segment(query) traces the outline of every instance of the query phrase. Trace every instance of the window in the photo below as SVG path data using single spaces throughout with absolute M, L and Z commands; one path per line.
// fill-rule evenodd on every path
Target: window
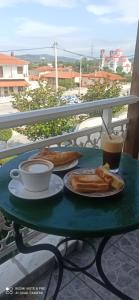
M 23 67 L 22 66 L 18 66 L 17 69 L 17 73 L 19 74 L 23 74 Z
M 3 77 L 3 68 L 4 67 L 0 66 L 0 77 Z
M 8 96 L 8 87 L 4 87 L 4 96 Z
M 23 91 L 23 87 L 18 87 L 18 92 L 19 92 Z
M 13 91 L 13 87 L 9 87 L 10 94 L 11 93 L 13 93 L 14 89 Z

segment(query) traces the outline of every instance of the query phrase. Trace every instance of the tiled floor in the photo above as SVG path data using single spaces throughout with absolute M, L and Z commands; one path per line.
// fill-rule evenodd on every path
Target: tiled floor
M 137 230 L 124 235 L 113 237 L 108 243 L 104 252 L 102 262 L 105 273 L 115 286 L 125 293 L 134 300 L 139 300 L 139 230 Z M 62 284 L 57 300 L 113 300 L 118 300 L 119 298 L 115 296 L 104 288 L 100 286 L 85 275 L 80 273 L 75 273 L 68 271 L 64 271 L 64 275 Z M 81 265 L 88 263 L 91 257 L 92 252 L 90 248 L 85 246 L 81 252 L 77 251 L 72 253 L 69 258 L 76 263 Z M 47 300 L 51 299 L 57 279 L 57 270 L 54 270 L 49 292 L 47 298 Z M 46 287 L 48 280 L 44 274 L 42 278 L 38 278 L 37 282 L 34 282 L 32 285 L 39 287 Z M 45 295 L 35 296 L 27 296 L 22 299 L 33 300 L 42 300 Z M 93 265 L 88 272 L 99 278 L 95 265 Z M 93 241 L 96 248 L 101 239 Z

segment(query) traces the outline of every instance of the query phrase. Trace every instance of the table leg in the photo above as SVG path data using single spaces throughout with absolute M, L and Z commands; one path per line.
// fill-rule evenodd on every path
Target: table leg
M 25 246 L 23 240 L 22 235 L 19 230 L 21 226 L 15 223 L 14 222 L 15 238 L 16 243 L 18 250 L 22 253 L 30 253 L 38 251 L 45 250 L 52 252 L 55 256 L 57 261 L 58 267 L 58 273 L 59 271 L 57 285 L 54 293 L 52 299 L 55 300 L 56 300 L 58 293 L 59 292 L 62 281 L 63 275 L 63 259 L 61 254 L 59 250 L 54 246 L 50 244 L 41 244 L 30 246 Z M 43 299 L 46 299 L 47 295 L 45 293 L 45 298 Z M 48 291 L 48 290 L 49 289 L 45 290 Z
M 94 255 L 93 259 L 91 259 L 90 263 L 89 263 L 86 265 L 81 267 L 76 265 L 74 268 L 74 266 L 70 260 L 65 257 L 63 257 L 63 263 L 64 269 L 66 269 L 73 272 L 75 271 L 76 272 L 81 272 L 90 268 L 95 262 L 96 252 L 95 248 L 91 242 L 85 239 L 75 239 L 78 241 L 82 241 L 87 244 L 88 244 L 92 251 L 93 253 L 94 251 Z M 65 243 L 66 245 L 69 241 L 76 240 L 71 238 L 67 237 L 69 238 L 65 238 L 60 241 L 57 245 L 57 247 L 58 247 L 63 244 Z M 71 266 L 71 267 L 69 266 L 70 264 Z
M 58 265 L 58 272 L 59 272 L 57 284 L 54 294 L 52 298 L 54 300 L 56 300 L 61 284 L 63 276 L 63 269 L 65 269 L 76 272 L 80 272 L 84 274 L 95 282 L 108 290 L 116 296 L 123 300 L 133 300 L 132 298 L 126 295 L 116 288 L 109 280 L 106 276 L 103 270 L 102 265 L 102 255 L 105 247 L 110 238 L 111 237 L 104 237 L 101 242 L 99 246 L 95 256 L 91 262 L 88 265 L 81 267 L 76 264 L 70 260 L 66 257 L 63 257 L 58 249 L 58 247 L 64 243 L 66 243 L 74 239 L 70 238 L 65 238 L 61 241 L 59 242 L 57 246 L 54 246 L 50 244 L 42 244 L 30 246 L 26 246 L 24 245 L 22 235 L 19 230 L 20 226 L 14 223 L 15 236 L 15 240 L 18 248 L 20 252 L 25 253 L 30 253 L 42 250 L 46 250 L 51 252 L 55 255 Z M 94 263 L 96 263 L 97 271 L 101 278 L 101 280 L 97 278 L 91 274 L 87 271 Z M 84 242 L 88 243 L 90 247 L 94 250 L 93 244 L 89 241 L 85 239 L 75 239 L 77 240 L 81 240 Z M 46 296 L 44 299 L 48 296 L 44 295 Z
M 91 279 L 100 285 L 108 290 L 119 298 L 123 300 L 133 300 L 132 298 L 126 295 L 119 290 L 109 281 L 104 272 L 102 266 L 102 260 L 101 262 L 103 252 L 105 247 L 107 243 L 111 237 L 104 237 L 101 242 L 96 253 L 96 255 L 94 259 L 87 266 L 81 267 L 74 263 L 72 261 L 65 257 L 63 257 L 64 264 L 64 268 L 75 272 L 80 272 L 84 274 Z M 94 276 L 88 272 L 86 270 L 91 267 L 94 263 L 95 261 L 97 269 L 99 275 L 102 280 L 99 279 Z M 65 238 L 65 239 L 61 241 L 58 245 L 58 246 L 65 242 L 72 240 L 71 238 Z M 91 243 L 87 240 L 79 239 L 81 240 L 88 243 L 92 248 L 93 250 L 93 247 Z M 70 264 L 71 266 L 71 267 L 69 266 Z
M 109 280 L 106 276 L 103 270 L 102 265 L 102 255 L 105 247 L 107 243 L 111 237 L 104 237 L 101 242 L 98 249 L 96 257 L 96 262 L 97 270 L 101 278 L 105 284 L 105 287 L 114 294 L 118 297 L 123 300 L 133 300 L 132 298 L 126 295 L 116 288 Z

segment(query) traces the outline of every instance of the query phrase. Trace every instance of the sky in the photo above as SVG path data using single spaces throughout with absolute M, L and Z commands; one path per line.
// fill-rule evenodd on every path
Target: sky
M 118 48 L 123 49 L 124 53 L 128 55 L 134 54 L 135 43 L 139 11 L 139 0 L 71 0 L 0 0 L 0 53 L 10 49 L 23 49 L 30 48 L 51 47 L 56 40 L 59 46 L 59 47 L 90 56 L 98 57 L 99 55 L 100 48 L 103 48 L 107 51 Z M 52 54 L 53 49 L 44 49 L 40 50 L 24 51 L 20 54 L 27 53 L 45 53 Z M 62 51 L 58 54 L 63 55 Z

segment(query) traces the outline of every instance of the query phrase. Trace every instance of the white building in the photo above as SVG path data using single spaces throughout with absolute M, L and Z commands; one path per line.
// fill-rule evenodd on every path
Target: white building
M 107 56 L 105 53 L 105 49 L 101 49 L 100 51 L 101 65 L 101 69 L 105 68 L 103 67 L 108 67 L 110 69 L 114 72 L 116 72 L 118 66 L 122 67 L 122 71 L 126 73 L 130 73 L 132 68 L 132 65 L 127 56 L 123 55 L 123 51 L 121 49 L 111 50 Z
M 23 90 L 30 85 L 29 84 L 26 80 L 28 80 L 28 62 L 17 58 L 15 56 L 11 56 L 3 54 L 0 54 L 0 97 L 4 96 L 8 96 L 12 94 L 14 92 L 18 92 Z

